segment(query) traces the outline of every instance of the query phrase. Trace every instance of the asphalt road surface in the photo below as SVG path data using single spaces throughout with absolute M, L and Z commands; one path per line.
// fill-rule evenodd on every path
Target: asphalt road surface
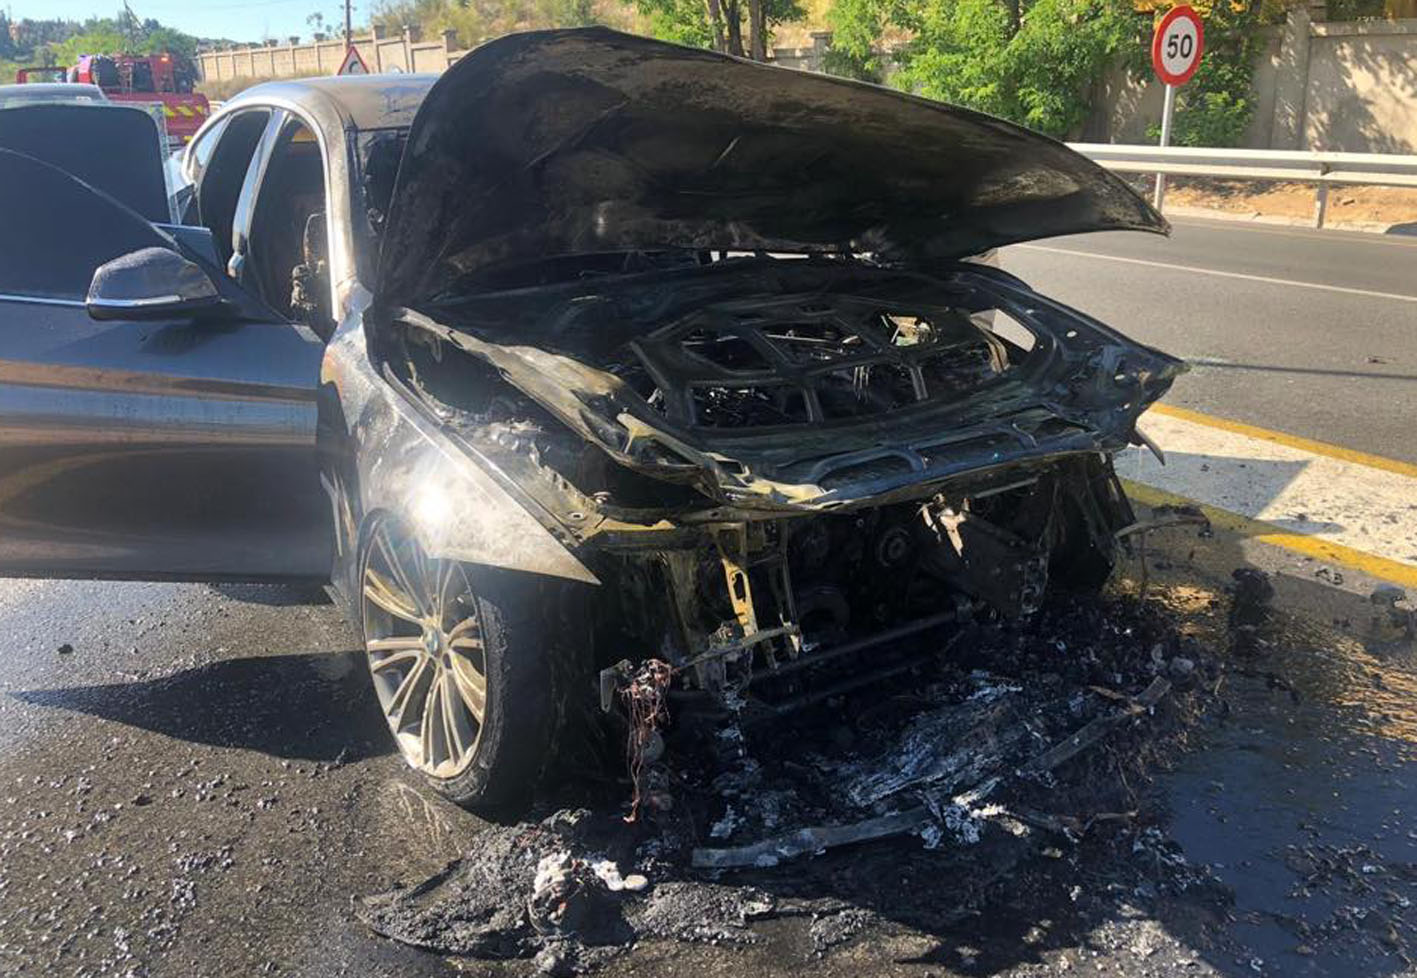
M 1090 314 L 1129 335 L 1192 362 L 1192 372 L 1180 379 L 1167 398 L 1168 403 L 1389 457 L 1417 463 L 1417 240 L 1405 237 L 1184 219 L 1174 221 L 1171 238 L 1122 231 L 1062 238 L 1004 250 L 1001 265 L 1044 293 Z
M 353 635 L 335 607 L 283 589 L 0 580 L 0 975 L 154 976 L 483 974 L 487 967 L 419 954 L 370 935 L 350 914 L 351 898 L 422 878 L 476 842 L 480 821 L 419 791 L 390 750 Z M 1179 221 L 1173 240 L 1105 234 L 1007 250 L 1003 264 L 1042 289 L 1146 341 L 1203 363 L 1178 386 L 1174 399 L 1183 406 L 1395 458 L 1416 460 L 1417 323 L 1417 244 L 1374 237 Z M 1287 923 L 1297 911 L 1286 853 L 1331 845 L 1358 876 L 1417 879 L 1411 751 L 1417 736 L 1411 642 L 1378 652 L 1305 647 L 1276 686 L 1259 680 L 1238 691 L 1236 702 L 1261 704 L 1185 759 L 1167 779 L 1177 817 L 1173 831 L 1191 860 L 1207 863 L 1237 894 L 1232 947 L 1198 949 L 1142 912 L 1043 956 L 1020 934 L 1008 950 L 1009 974 L 1347 975 L 1342 958 L 1325 957 L 1321 936 L 1304 939 Z M 995 973 L 888 935 L 872 935 L 812 967 L 814 975 Z M 769 958 L 708 950 L 685 956 L 647 949 L 613 968 L 615 974 L 757 974 L 775 970 Z M 1363 973 L 1398 974 L 1411 967 L 1378 946 Z M 1220 538 L 1211 545 L 1218 577 L 1246 557 Z M 1365 599 L 1328 614 L 1361 629 L 1369 613 Z M 1366 690 L 1408 690 L 1368 718 Z M 1309 579 L 1287 594 L 1309 607 L 1325 584 Z M 1394 882 L 1392 920 L 1416 895 Z M 1336 916 L 1355 898 L 1318 888 Z
M 0 674 L 0 975 L 400 975 L 445 973 L 442 962 L 369 937 L 347 920 L 350 896 L 385 888 L 408 872 L 432 872 L 476 834 L 477 820 L 415 792 L 390 748 L 354 638 L 332 604 L 300 604 L 309 597 L 278 588 L 6 580 L 0 587 L 4 666 Z

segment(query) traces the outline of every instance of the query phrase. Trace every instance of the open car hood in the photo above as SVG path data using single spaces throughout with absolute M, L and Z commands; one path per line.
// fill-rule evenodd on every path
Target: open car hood
M 1119 179 L 1057 141 L 988 115 L 845 79 L 773 67 L 599 28 L 514 34 L 485 44 L 455 64 L 434 84 L 413 121 L 384 228 L 378 294 L 389 303 L 410 304 L 450 291 L 477 289 L 478 276 L 506 267 L 558 256 L 683 248 L 821 253 L 865 252 L 901 260 L 951 259 L 1030 239 L 1104 229 L 1169 230 L 1163 218 Z

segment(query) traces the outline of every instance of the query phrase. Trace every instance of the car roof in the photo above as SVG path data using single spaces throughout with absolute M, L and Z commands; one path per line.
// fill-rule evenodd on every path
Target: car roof
M 343 124 L 361 130 L 408 127 L 428 91 L 439 76 L 435 74 L 393 73 L 374 75 L 326 76 L 264 83 L 245 90 L 228 102 L 224 109 L 252 102 L 289 102 L 316 116 L 338 115 Z
M 0 98 L 6 99 L 29 98 L 36 100 L 48 100 L 62 97 L 108 101 L 98 86 L 85 83 L 46 82 L 44 83 L 32 83 L 0 85 Z

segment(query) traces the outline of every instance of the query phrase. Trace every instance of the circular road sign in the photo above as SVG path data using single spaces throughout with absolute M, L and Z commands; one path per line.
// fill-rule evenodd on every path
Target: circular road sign
M 1200 17 L 1191 7 L 1183 5 L 1169 10 L 1157 26 L 1152 43 L 1152 63 L 1157 76 L 1167 85 L 1180 86 L 1189 80 L 1199 65 L 1203 49 L 1203 27 Z

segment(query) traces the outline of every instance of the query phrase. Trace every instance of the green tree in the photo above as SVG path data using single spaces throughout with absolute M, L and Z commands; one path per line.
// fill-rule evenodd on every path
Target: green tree
M 197 41 L 195 37 L 162 25 L 155 20 L 139 21 L 134 18 L 119 17 L 119 19 L 95 18 L 86 21 L 63 41 L 46 45 L 58 64 L 73 65 L 80 56 L 88 54 L 117 54 L 121 53 L 152 54 L 168 52 L 189 57 L 196 53 Z
M 445 30 L 453 30 L 462 44 L 470 46 L 511 31 L 543 28 L 587 26 L 604 22 L 593 0 L 384 0 L 374 7 L 372 21 L 395 32 L 406 26 L 418 26 L 429 36 Z
M 11 38 L 11 21 L 6 11 L 0 9 L 0 58 L 13 58 L 17 52 L 16 46 Z
M 141 49 L 143 53 L 157 54 L 166 52 L 191 57 L 195 55 L 198 42 L 196 37 L 171 28 L 159 26 L 157 28 L 147 31 L 141 43 Z
M 64 41 L 49 46 L 60 64 L 72 66 L 80 56 L 88 54 L 110 54 L 121 53 L 127 51 L 128 41 L 112 19 L 95 19 L 87 22 L 81 32 L 74 34 Z
M 889 83 L 916 93 L 998 115 L 1057 137 L 1079 128 L 1087 114 L 1093 90 L 1108 67 L 1128 46 L 1142 46 L 1150 19 L 1137 14 L 1128 0 L 836 0 L 827 17 L 835 33 L 829 69 L 856 77 L 881 78 L 890 66 Z M 889 56 L 881 55 L 881 37 L 889 31 L 909 38 Z
M 1205 50 L 1199 67 L 1189 82 L 1178 91 L 1172 138 L 1172 144 L 1202 147 L 1235 147 L 1243 141 L 1254 111 L 1252 84 L 1254 66 L 1264 46 L 1262 28 L 1283 19 L 1288 5 L 1281 0 L 1247 3 L 1217 3 L 1205 15 Z M 1159 139 L 1159 125 L 1148 130 L 1152 139 Z
M 783 23 L 801 19 L 805 12 L 797 0 L 635 0 L 635 6 L 648 19 L 651 33 L 660 38 L 762 61 L 766 59 L 773 28 Z
M 1155 16 L 1136 10 L 1132 0 L 834 0 L 827 19 L 835 34 L 828 69 L 852 77 L 882 80 L 919 94 L 988 112 L 1060 138 L 1076 134 L 1085 122 L 1108 70 L 1120 65 L 1138 75 L 1149 71 L 1149 44 Z M 1207 52 L 1193 80 L 1179 92 L 1175 141 L 1191 145 L 1232 145 L 1241 140 L 1253 109 L 1250 84 L 1265 25 L 1281 19 L 1291 0 L 1220 0 L 1210 8 L 1198 3 L 1206 22 Z M 886 54 L 882 38 L 889 36 L 906 38 Z

